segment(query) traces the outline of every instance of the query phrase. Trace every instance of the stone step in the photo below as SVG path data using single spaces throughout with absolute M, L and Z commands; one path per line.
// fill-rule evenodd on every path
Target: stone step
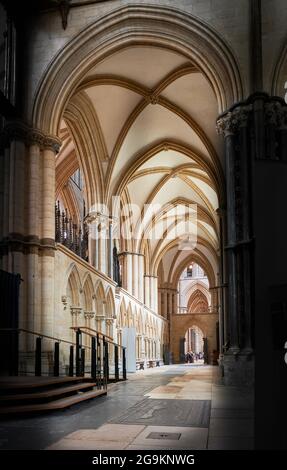
M 31 393 L 26 393 L 8 394 L 0 397 L 0 403 L 15 402 L 29 401 L 36 402 L 48 400 L 63 395 L 69 395 L 77 392 L 78 391 L 82 391 L 86 389 L 91 389 L 97 385 L 96 383 L 92 382 L 81 382 L 76 384 L 65 386 L 63 386 L 63 382 L 61 387 L 56 387 L 50 390 L 38 391 L 36 390 Z
M 7 393 L 8 390 L 11 391 L 13 390 L 22 392 L 23 389 L 34 389 L 50 387 L 60 386 L 64 385 L 68 383 L 73 383 L 82 382 L 90 379 L 83 377 L 40 377 L 30 376 L 32 377 L 24 376 L 20 376 L 16 377 L 0 377 L 0 391 L 3 393 Z
M 73 405 L 77 403 L 91 399 L 101 395 L 106 395 L 107 391 L 103 389 L 99 390 L 95 390 L 83 392 L 79 392 L 75 395 L 59 399 L 46 403 L 30 404 L 14 406 L 10 406 L 0 407 L 0 415 L 6 415 L 29 414 L 39 412 L 47 412 L 57 410 L 64 409 Z

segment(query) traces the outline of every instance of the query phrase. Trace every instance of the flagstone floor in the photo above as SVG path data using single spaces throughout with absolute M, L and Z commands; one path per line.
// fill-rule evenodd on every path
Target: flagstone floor
M 129 375 L 128 381 L 111 385 L 107 396 L 77 405 L 67 410 L 48 415 L 8 421 L 0 423 L 0 449 L 33 449 L 68 450 L 87 449 L 92 450 L 147 449 L 151 450 L 156 449 L 168 450 L 177 449 L 253 449 L 253 400 L 249 390 L 221 385 L 218 379 L 218 367 L 190 364 L 166 366 L 142 371 Z

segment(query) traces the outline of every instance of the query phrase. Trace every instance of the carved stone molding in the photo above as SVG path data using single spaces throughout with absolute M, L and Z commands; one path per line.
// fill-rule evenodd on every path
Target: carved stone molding
M 95 211 L 92 211 L 88 214 L 87 214 L 84 220 L 88 225 L 93 225 L 93 224 L 98 227 L 101 225 L 106 227 L 108 223 L 112 223 L 109 216 Z
M 152 94 L 146 97 L 146 101 L 150 104 L 154 105 L 158 104 L 159 100 L 159 98 L 156 94 Z
M 75 307 L 71 306 L 70 308 L 71 314 L 77 316 L 81 314 L 82 312 L 82 308 L 80 307 Z
M 62 295 L 61 300 L 64 306 L 64 310 L 68 309 L 67 308 L 68 301 L 68 297 L 66 295 Z
M 251 106 L 242 106 L 228 112 L 224 115 L 218 118 L 216 126 L 217 133 L 226 137 L 229 135 L 233 135 L 237 133 L 240 127 L 247 126 L 249 117 L 251 110 Z
M 59 152 L 61 145 L 62 144 L 60 139 L 56 137 L 52 136 L 46 136 L 44 142 L 44 149 L 49 149 L 53 151 L 55 153 L 59 153 Z
M 94 318 L 95 314 L 95 312 L 91 311 L 84 311 L 84 315 L 85 319 L 90 319 Z
M 275 126 L 276 128 L 283 129 L 287 129 L 287 106 L 284 106 L 281 102 L 277 101 L 272 101 L 265 104 L 264 109 L 265 121 L 269 124 Z
M 38 145 L 42 149 L 51 149 L 54 153 L 58 153 L 62 144 L 61 140 L 55 136 L 48 136 L 44 134 L 38 129 L 32 128 L 23 122 L 15 120 L 16 121 L 9 121 L 7 122 L 3 131 L 1 134 L 0 145 L 1 149 L 9 146 L 10 142 L 15 141 L 19 141 L 23 142 L 26 146 L 34 145 Z

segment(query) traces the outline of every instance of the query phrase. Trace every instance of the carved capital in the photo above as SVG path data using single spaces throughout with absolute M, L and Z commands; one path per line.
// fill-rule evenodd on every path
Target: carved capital
M 243 107 L 239 107 L 232 111 L 230 111 L 221 117 L 217 120 L 216 129 L 218 134 L 226 137 L 229 135 L 234 135 L 238 132 L 239 128 L 247 126 L 250 113 L 251 109 L 250 106 L 245 106 Z
M 26 143 L 27 136 L 29 129 L 27 125 L 21 121 L 15 120 L 16 121 L 11 121 L 7 122 L 3 131 L 3 138 L 5 142 L 5 145 L 8 145 L 11 141 L 16 140 Z
M 45 137 L 43 133 L 40 131 L 36 129 L 30 129 L 27 134 L 27 137 L 26 141 L 28 145 L 37 145 L 41 148 L 45 147 L 44 146 Z
M 52 150 L 55 154 L 59 153 L 60 148 L 62 144 L 61 140 L 57 137 L 53 136 L 45 136 L 45 138 L 43 144 L 44 149 Z
M 71 314 L 77 316 L 81 314 L 82 312 L 82 308 L 80 307 L 75 307 L 71 306 L 70 308 Z
M 33 128 L 27 125 L 21 121 L 16 120 L 14 121 L 8 121 L 2 133 L 1 138 L 1 148 L 6 147 L 13 141 L 20 141 L 27 145 L 31 145 L 36 144 L 42 149 L 50 149 L 54 151 L 52 152 L 58 153 L 62 144 L 61 140 L 55 136 L 47 136 L 38 129 Z
M 265 121 L 269 124 L 274 126 L 280 129 L 287 129 L 287 107 L 282 104 L 281 102 L 275 101 L 270 101 L 272 102 L 265 103 L 264 109 Z
M 111 223 L 109 216 L 101 213 L 99 212 L 93 211 L 88 214 L 87 215 L 84 220 L 88 225 L 95 225 L 99 231 L 102 230 L 107 227 L 108 224 Z
M 91 311 L 84 311 L 84 315 L 85 319 L 91 319 L 95 316 L 95 312 Z

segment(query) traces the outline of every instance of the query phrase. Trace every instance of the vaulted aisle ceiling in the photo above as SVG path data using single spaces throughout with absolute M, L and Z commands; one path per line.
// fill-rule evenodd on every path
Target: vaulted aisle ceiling
M 57 159 L 57 191 L 61 190 L 67 180 L 79 165 L 84 176 L 88 207 L 92 210 L 95 204 L 101 202 L 110 206 L 112 195 L 121 195 L 122 201 L 137 204 L 140 211 L 134 211 L 132 219 L 133 239 L 126 244 L 125 249 L 149 254 L 149 273 L 156 275 L 160 264 L 166 282 L 173 282 L 180 267 L 192 256 L 213 276 L 213 284 L 218 270 L 218 235 L 219 231 L 217 210 L 223 195 L 222 163 L 218 157 L 222 155 L 221 140 L 216 134 L 215 123 L 219 111 L 212 85 L 198 69 L 184 57 L 168 50 L 155 47 L 134 46 L 121 50 L 94 66 L 83 78 L 77 90 L 71 98 L 63 117 L 60 134 L 64 143 Z M 191 221 L 189 229 L 197 233 L 197 243 L 192 255 L 190 250 L 178 250 L 179 239 L 186 236 L 185 218 Z M 144 215 L 144 204 L 158 204 L 158 210 L 146 217 L 141 227 L 138 220 Z M 165 224 L 161 239 L 153 240 L 150 234 L 164 220 Z M 187 204 L 196 204 L 197 224 L 194 223 L 194 213 L 187 208 Z

